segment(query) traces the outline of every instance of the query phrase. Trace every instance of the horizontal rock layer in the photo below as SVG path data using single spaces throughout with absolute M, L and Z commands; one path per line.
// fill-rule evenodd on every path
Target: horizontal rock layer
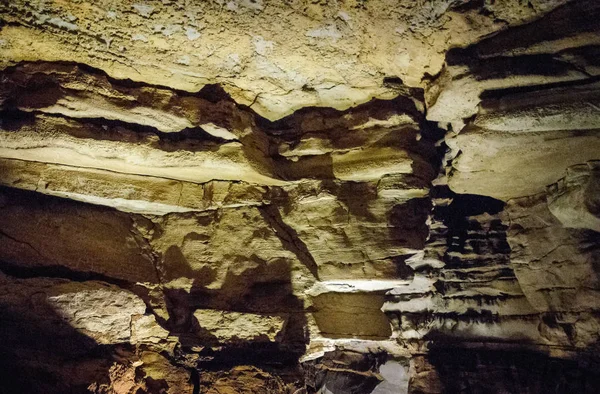
M 0 33 L 2 49 L 1 64 L 5 66 L 24 61 L 66 61 L 82 63 L 107 71 L 112 77 L 165 86 L 187 91 L 198 91 L 209 84 L 220 84 L 240 103 L 250 106 L 262 115 L 273 120 L 285 116 L 302 107 L 319 106 L 346 109 L 376 97 L 390 97 L 397 94 L 395 83 L 383 85 L 384 78 L 398 77 L 417 88 L 424 76 L 437 74 L 443 66 L 445 52 L 449 47 L 467 45 L 485 35 L 540 17 L 567 1 L 531 1 L 528 5 L 517 2 L 480 4 L 468 1 L 437 0 L 433 2 L 399 4 L 386 0 L 352 1 L 338 4 L 318 3 L 303 0 L 286 3 L 244 0 L 199 2 L 174 1 L 167 3 L 150 0 L 116 5 L 110 1 L 48 4 L 41 1 L 13 1 L 0 7 L 4 27 Z

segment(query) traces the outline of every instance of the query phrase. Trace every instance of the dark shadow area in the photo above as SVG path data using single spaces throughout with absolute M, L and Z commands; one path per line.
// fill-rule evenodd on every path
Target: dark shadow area
M 27 126 L 34 126 L 36 119 L 35 114 L 29 112 L 25 112 L 12 108 L 2 108 L 0 111 L 0 126 L 3 130 L 13 132 L 18 132 L 22 127 Z
M 328 393 L 342 394 L 367 394 L 372 392 L 379 383 L 381 383 L 381 379 L 378 375 L 379 367 L 389 359 L 388 355 L 384 353 L 369 353 L 365 354 L 351 351 L 334 350 L 326 353 L 320 358 L 303 363 L 306 378 L 307 390 L 308 394 L 314 394 L 323 390 Z
M 478 56 L 493 56 L 499 48 L 507 50 L 530 47 L 544 41 L 550 41 L 572 36 L 584 32 L 592 32 L 600 30 L 600 3 L 595 0 L 575 0 L 568 3 L 551 11 L 539 20 L 519 26 L 510 29 L 496 34 L 474 45 Z
M 205 376 L 218 376 L 227 371 L 235 371 L 243 378 L 245 373 L 252 375 L 254 371 L 245 372 L 236 368 L 251 366 L 258 368 L 273 378 L 289 384 L 300 384 L 302 380 L 302 371 L 298 360 L 305 352 L 308 341 L 307 323 L 305 315 L 304 303 L 293 294 L 289 261 L 267 262 L 255 258 L 255 267 L 238 274 L 229 271 L 220 289 L 208 289 L 202 280 L 195 281 L 189 292 L 179 289 L 163 289 L 170 319 L 161 324 L 180 340 L 181 346 L 179 352 L 180 361 L 190 364 L 190 360 L 200 377 L 200 392 L 208 388 L 212 381 Z M 193 313 L 199 310 L 208 310 L 258 315 L 283 317 L 285 321 L 282 332 L 272 341 L 264 334 L 251 338 L 238 338 L 234 335 L 228 338 L 219 337 L 212 331 L 213 327 L 205 328 L 202 319 L 197 319 Z M 275 274 L 280 280 L 268 279 Z
M 319 278 L 318 266 L 307 247 L 293 228 L 285 223 L 277 207 L 271 205 L 259 207 L 259 211 L 264 219 L 274 231 L 279 238 L 286 249 L 295 254 L 302 264 L 304 264 L 314 277 L 317 279 Z
M 337 110 L 332 108 L 314 107 L 304 107 L 291 114 L 274 122 L 256 115 L 256 123 L 267 135 L 280 138 L 284 141 L 296 142 L 304 133 L 326 133 L 331 136 L 343 131 L 347 134 L 348 130 L 371 119 L 383 120 L 388 119 L 391 114 L 405 113 L 417 120 L 422 118 L 422 113 L 417 108 L 414 101 L 410 97 L 423 100 L 423 89 L 411 88 L 406 92 L 391 100 L 374 99 L 346 110 Z M 340 133 L 338 140 L 343 140 L 344 136 Z M 334 137 L 331 142 L 336 143 Z
M 470 194 L 454 194 L 452 198 L 452 202 L 448 205 L 445 217 L 452 218 L 459 217 L 476 216 L 486 213 L 493 215 L 498 213 L 503 210 L 505 203 L 502 201 L 486 196 Z M 437 209 L 442 209 L 441 207 Z
M 501 54 L 502 52 L 526 48 L 545 41 L 551 41 L 573 36 L 580 33 L 600 31 L 600 25 L 598 21 L 600 17 L 600 3 L 595 0 L 578 0 L 569 2 L 551 11 L 538 20 L 498 32 L 466 48 L 456 48 L 449 51 L 447 57 L 448 64 L 453 65 L 473 61 L 478 58 L 484 58 Z
M 558 75 L 564 76 L 574 69 L 573 65 L 557 59 L 553 55 L 545 54 L 538 54 L 538 55 L 504 56 L 499 56 L 491 58 L 473 60 L 461 59 L 469 65 L 469 70 L 474 76 L 477 81 L 493 79 L 502 79 L 510 76 L 531 75 L 551 76 Z M 451 63 L 453 55 L 450 51 L 447 57 L 449 63 Z M 461 62 L 456 63 L 461 65 Z
M 370 210 L 370 204 L 375 202 L 378 198 L 377 184 L 370 182 L 344 182 L 331 180 L 323 181 L 321 187 L 328 192 L 336 197 L 341 202 L 351 215 L 362 220 L 372 222 L 378 219 Z
M 431 346 L 427 360 L 435 367 L 443 388 L 443 393 L 480 394 L 500 393 L 505 394 L 594 394 L 600 392 L 600 365 L 597 350 L 589 349 L 572 358 L 557 358 L 540 351 L 529 350 L 524 346 L 518 348 L 510 347 L 496 349 L 483 347 L 470 348 L 441 344 Z M 413 394 L 421 394 L 419 390 Z
M 423 249 L 429 232 L 427 224 L 427 219 L 431 209 L 431 200 L 428 198 L 414 198 L 392 207 L 388 214 L 388 220 L 387 220 L 390 237 L 394 245 L 414 249 Z
M 33 292 L 26 281 L 19 285 L 18 280 L 6 277 L 0 280 L 0 394 L 38 394 L 89 393 L 88 386 L 95 382 L 108 382 L 109 369 L 113 362 L 112 358 L 113 350 L 111 346 L 100 345 L 94 340 L 79 332 L 62 319 L 46 301 L 42 288 Z
M 473 10 L 477 10 L 480 14 L 488 16 L 492 15 L 492 12 L 488 8 L 488 2 L 484 0 L 468 0 L 460 2 L 455 4 L 451 3 L 449 8 L 458 12 L 465 12 Z
M 59 278 L 66 279 L 77 282 L 92 281 L 101 281 L 115 285 L 124 288 L 128 288 L 132 286 L 131 282 L 126 281 L 93 272 L 85 272 L 73 270 L 63 266 L 26 267 L 13 262 L 8 262 L 0 260 L 0 271 L 15 278 L 23 279 L 40 277 L 51 278 Z
M 467 194 L 457 194 L 453 192 L 446 186 L 435 188 L 433 194 L 434 198 L 446 198 L 451 200 L 450 204 L 446 205 L 435 206 L 433 213 L 436 220 L 443 222 L 447 229 L 446 237 L 449 252 L 454 251 L 464 253 L 467 246 L 475 253 L 480 253 L 481 243 L 474 238 L 481 238 L 487 236 L 484 234 L 477 234 L 481 226 L 468 218 L 484 214 L 495 215 L 504 209 L 505 202 L 486 196 Z M 505 232 L 506 228 L 498 218 L 491 224 L 500 232 Z M 510 249 L 506 241 L 506 237 L 504 234 L 504 250 L 509 253 Z
M 0 186 L 0 260 L 18 275 L 30 275 L 34 269 L 53 276 L 68 275 L 75 280 L 85 279 L 86 275 L 116 283 L 133 282 L 143 282 L 158 283 L 152 255 L 143 246 L 137 243 L 140 239 L 133 232 L 132 216 L 112 208 L 84 203 L 41 194 L 34 191 L 27 191 Z M 52 275 L 54 267 L 65 267 L 58 270 Z
M 539 98 L 545 94 L 548 94 L 548 102 L 552 103 L 557 101 L 557 92 L 552 90 L 564 88 L 568 88 L 566 93 L 571 95 L 576 94 L 578 99 L 584 99 L 587 97 L 577 90 L 594 84 L 600 81 L 600 76 L 586 78 L 578 81 L 566 81 L 550 83 L 539 85 L 516 86 L 508 88 L 492 89 L 486 90 L 479 95 L 482 100 L 491 100 L 498 99 L 513 94 L 521 94 L 530 93 L 536 96 L 536 103 L 545 104 Z M 590 95 L 597 97 L 598 93 L 593 90 Z M 482 101 L 482 108 L 486 108 L 486 101 Z M 522 105 L 517 108 L 522 108 L 526 106 Z
M 390 258 L 395 268 L 395 278 L 406 280 L 412 280 L 414 277 L 415 270 L 408 265 L 407 265 L 406 261 L 414 255 L 410 254 L 409 255 L 397 256 Z
M 387 76 L 389 77 L 384 77 L 383 81 L 383 85 L 387 87 L 401 87 L 405 86 L 403 81 L 400 77 L 396 76 Z
M 225 101 L 234 102 L 230 95 L 218 84 L 210 84 L 203 86 L 200 90 L 195 96 L 199 97 L 208 101 L 214 104 L 221 101 Z M 186 92 L 185 94 L 191 94 Z
M 284 180 L 291 181 L 305 179 L 318 179 L 331 180 L 336 178 L 333 169 L 333 159 L 330 153 L 302 156 L 295 160 L 291 160 L 283 156 L 277 155 L 273 158 L 273 168 L 277 178 Z

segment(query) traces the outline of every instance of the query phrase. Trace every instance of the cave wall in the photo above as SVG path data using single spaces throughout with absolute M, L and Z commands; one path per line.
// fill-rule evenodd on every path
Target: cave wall
M 305 394 L 474 393 L 597 393 L 600 389 L 598 346 L 600 330 L 600 4 L 592 0 L 512 2 L 472 1 L 390 2 L 382 0 L 333 2 L 279 2 L 234 0 L 198 2 L 3 2 L 0 10 L 0 393 L 274 393 Z

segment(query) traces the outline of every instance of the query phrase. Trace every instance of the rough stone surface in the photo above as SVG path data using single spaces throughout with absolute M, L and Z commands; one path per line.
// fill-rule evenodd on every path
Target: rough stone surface
M 48 269 L 54 267 L 84 273 L 104 275 L 127 281 L 156 282 L 157 278 L 151 255 L 141 242 L 141 238 L 134 230 L 132 218 L 120 212 L 110 211 L 92 205 L 74 204 L 66 200 L 51 198 L 39 198 L 34 194 L 19 192 L 13 189 L 1 189 L 0 194 L 0 209 L 3 219 L 0 223 L 0 256 L 6 263 L 23 267 Z
M 2 17 L 6 24 L 0 35 L 3 55 L 0 60 L 5 67 L 21 61 L 66 61 L 80 63 L 104 70 L 113 77 L 197 92 L 208 84 L 221 84 L 238 102 L 250 106 L 269 119 L 279 118 L 299 108 L 311 106 L 327 106 L 344 109 L 376 97 L 394 96 L 394 88 L 381 85 L 384 77 L 399 77 L 411 86 L 419 86 L 424 75 L 436 75 L 444 65 L 444 51 L 451 47 L 466 45 L 485 35 L 505 28 L 506 24 L 518 24 L 543 15 L 567 1 L 532 1 L 529 6 L 516 1 L 478 4 L 467 1 L 438 0 L 431 2 L 352 1 L 336 4 L 306 1 L 278 2 L 234 0 L 230 1 L 187 2 L 179 1 L 165 3 L 153 1 L 117 4 L 110 1 L 47 4 L 43 2 L 14 1 L 2 5 Z
M 566 168 L 586 161 L 596 159 L 600 148 L 600 133 L 596 130 L 576 131 L 572 130 L 539 132 L 531 131 L 516 133 L 475 129 L 462 132 L 447 143 L 461 152 L 453 162 L 449 174 L 449 186 L 457 192 L 492 196 L 503 200 L 537 194 L 545 190 L 546 186 L 552 184 L 563 175 Z
M 71 326 L 101 344 L 125 342 L 131 338 L 132 320 L 134 315 L 143 315 L 145 311 L 145 304 L 136 296 L 115 288 L 74 283 L 70 283 L 63 286 L 56 286 L 47 298 L 47 301 L 57 314 L 63 318 Z
M 259 342 L 263 341 L 272 342 L 277 340 L 282 334 L 286 320 L 282 317 L 265 315 L 232 312 L 212 310 L 199 310 L 194 313 L 194 317 L 197 319 L 201 332 L 215 337 L 218 341 L 227 343 L 228 342 L 238 341 Z
M 0 393 L 195 394 L 600 393 L 600 176 L 600 2 L 593 0 L 472 1 L 468 0 L 403 1 L 379 0 L 319 1 L 216 0 L 212 1 L 0 1 Z
M 564 228 L 561 224 L 551 213 L 542 195 L 539 195 L 511 201 L 507 214 L 510 222 L 509 241 L 512 245 L 511 258 L 522 289 L 532 306 L 541 311 L 595 311 L 598 306 L 598 278 L 597 263 L 599 256 L 598 243 L 598 232 Z M 575 319 L 583 324 L 586 319 Z
M 597 161 L 575 166 L 567 168 L 566 176 L 548 187 L 548 196 L 547 198 L 548 206 L 553 215 L 560 220 L 565 227 L 574 228 L 590 229 L 600 233 L 600 165 Z

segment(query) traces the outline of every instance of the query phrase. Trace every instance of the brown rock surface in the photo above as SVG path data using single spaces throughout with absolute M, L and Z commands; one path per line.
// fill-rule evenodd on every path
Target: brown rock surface
M 567 168 L 566 176 L 554 184 L 549 186 L 547 191 L 548 195 L 547 201 L 548 207 L 554 216 L 559 219 L 565 227 L 576 228 L 585 228 L 600 232 L 600 164 L 596 161 Z
M 39 199 L 36 195 L 9 189 L 2 189 L 0 210 L 3 218 L 0 224 L 0 255 L 3 261 L 20 267 L 37 268 L 61 267 L 72 271 L 104 275 L 112 278 L 136 282 L 156 282 L 157 278 L 152 257 L 148 249 L 144 247 L 141 237 L 135 232 L 132 219 L 123 213 L 90 205 L 81 204 L 55 198 L 45 198 Z
M 595 0 L 509 1 L 440 0 L 395 2 L 388 0 L 317 1 L 218 0 L 204 1 L 20 1 L 0 2 L 0 393 L 209 394 L 600 393 L 599 177 L 600 143 L 600 5 Z
M 110 76 L 195 92 L 209 84 L 221 84 L 239 102 L 250 106 L 269 119 L 280 118 L 302 107 L 327 106 L 342 109 L 365 102 L 374 97 L 392 97 L 395 89 L 380 85 L 384 77 L 398 76 L 413 86 L 418 86 L 425 74 L 436 75 L 442 67 L 445 49 L 470 43 L 509 24 L 518 24 L 544 14 L 566 1 L 534 1 L 528 6 L 516 1 L 480 5 L 465 1 L 406 2 L 399 4 L 385 0 L 369 1 L 351 1 L 339 4 L 317 3 L 306 1 L 278 2 L 234 0 L 185 3 L 181 1 L 169 2 L 150 1 L 116 4 L 111 1 L 54 3 L 15 1 L 3 5 L 1 11 L 6 24 L 1 33 L 3 54 L 1 60 L 5 66 L 22 61 L 66 61 L 86 64 L 106 71 Z

